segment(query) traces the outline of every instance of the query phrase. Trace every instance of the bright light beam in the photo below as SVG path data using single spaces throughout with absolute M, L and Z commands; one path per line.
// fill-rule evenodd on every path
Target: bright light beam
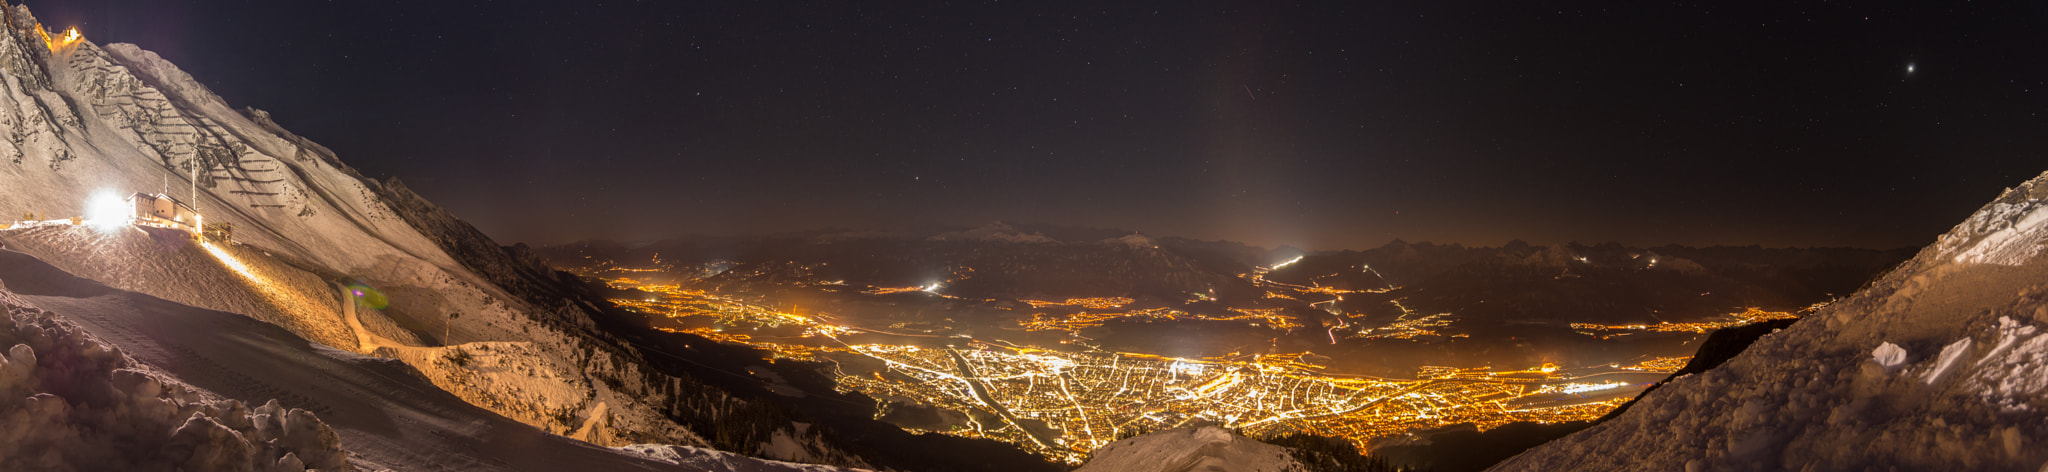
M 129 224 L 132 217 L 133 206 L 112 191 L 102 190 L 91 197 L 87 204 L 86 211 L 86 220 L 94 227 L 104 231 L 110 231 Z

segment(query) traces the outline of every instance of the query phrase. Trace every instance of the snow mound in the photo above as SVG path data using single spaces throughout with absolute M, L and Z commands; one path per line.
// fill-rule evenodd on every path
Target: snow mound
M 846 468 L 818 465 L 756 459 L 727 452 L 697 447 L 649 444 L 635 444 L 613 449 L 669 464 L 682 466 L 688 469 L 709 472 L 817 472 L 864 471 L 865 469 Z
M 1861 291 L 1757 343 L 1719 368 L 1673 380 L 1612 420 L 1533 449 L 1496 466 L 1493 470 L 2041 470 L 2048 461 L 2048 378 L 2048 336 L 2039 335 L 2048 323 L 2048 257 L 2041 257 L 2048 238 L 2048 173 L 2007 191 L 1912 258 Z M 1912 352 L 1935 353 L 1917 360 Z
M 355 471 L 335 432 L 310 411 L 284 408 L 275 400 L 255 408 L 202 391 L 136 362 L 82 330 L 0 288 L 0 306 L 8 316 L 0 317 L 0 345 L 11 346 L 0 360 L 0 470 L 184 470 L 301 471 L 311 468 L 330 471 Z
M 1287 448 L 1264 443 L 1233 434 L 1219 427 L 1206 426 L 1193 428 L 1177 428 L 1113 442 L 1096 450 L 1089 461 L 1075 472 L 1169 472 L 1214 471 L 1274 472 L 1299 469 L 1302 465 L 1292 458 Z

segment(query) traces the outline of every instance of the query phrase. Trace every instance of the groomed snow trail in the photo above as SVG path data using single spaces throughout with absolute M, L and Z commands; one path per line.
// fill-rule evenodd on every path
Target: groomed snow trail
M 349 287 L 339 283 L 333 283 L 339 291 L 344 317 L 359 346 L 358 352 L 372 352 L 379 348 L 390 348 L 397 349 L 410 347 L 402 343 L 390 340 L 364 328 L 358 316 L 357 308 L 356 295 Z

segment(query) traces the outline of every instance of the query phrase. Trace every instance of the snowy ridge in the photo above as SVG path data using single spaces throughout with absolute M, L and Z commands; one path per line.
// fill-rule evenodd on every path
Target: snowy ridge
M 2008 191 L 1998 199 L 1976 213 L 1937 243 L 1941 253 L 1959 263 L 2018 265 L 2032 259 L 2042 251 L 2048 242 L 2048 231 L 2043 230 L 2048 224 L 2048 205 L 2043 205 L 2043 198 L 2048 196 L 2048 184 L 2029 182 Z
M 1612 420 L 1533 449 L 1496 466 L 1493 470 L 1751 470 L 1774 469 L 1872 470 L 2039 470 L 2048 464 L 2048 337 L 2040 334 L 2048 322 L 2048 258 L 2040 257 L 2048 237 L 2047 173 L 2006 192 L 1905 263 L 1861 291 L 1776 334 L 1765 337 L 1719 368 L 1672 381 Z
M 1235 435 L 1219 427 L 1205 426 L 1166 430 L 1114 442 L 1096 450 L 1089 461 L 1075 472 L 1177 472 L 1200 471 L 1274 472 L 1300 469 L 1302 465 L 1289 454 L 1288 449 Z

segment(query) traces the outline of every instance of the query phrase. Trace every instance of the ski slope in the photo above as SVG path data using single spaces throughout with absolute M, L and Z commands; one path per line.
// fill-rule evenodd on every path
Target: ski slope
M 235 314 L 186 306 L 154 297 L 116 289 L 71 275 L 22 253 L 0 250 L 0 283 L 23 300 L 74 323 L 141 362 L 175 374 L 186 383 L 224 397 L 259 405 L 274 398 L 284 405 L 313 411 L 331 426 L 362 468 L 409 470 L 691 470 L 550 434 L 471 405 L 435 387 L 401 362 L 353 354 L 308 341 L 280 327 Z

